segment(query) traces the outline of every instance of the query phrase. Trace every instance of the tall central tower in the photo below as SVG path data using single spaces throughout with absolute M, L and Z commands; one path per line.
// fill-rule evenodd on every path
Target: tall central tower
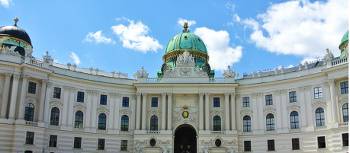
M 162 78 L 166 70 L 172 70 L 177 67 L 176 62 L 178 57 L 185 52 L 189 52 L 190 54 L 194 59 L 195 67 L 202 70 L 206 72 L 210 78 L 214 78 L 214 72 L 211 68 L 208 62 L 209 61 L 209 57 L 208 55 L 206 46 L 200 37 L 189 31 L 188 23 L 186 22 L 185 21 L 182 32 L 174 36 L 169 42 L 166 48 L 165 53 L 163 56 L 163 64 L 159 73 L 158 71 L 158 78 Z

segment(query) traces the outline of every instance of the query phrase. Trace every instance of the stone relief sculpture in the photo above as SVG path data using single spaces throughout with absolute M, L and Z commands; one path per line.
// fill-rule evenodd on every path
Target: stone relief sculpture
M 194 57 L 187 51 L 183 52 L 185 53 L 179 55 L 177 58 L 176 63 L 176 67 L 173 69 L 166 69 L 166 71 L 164 73 L 164 78 L 208 78 L 208 74 L 206 72 L 199 68 L 195 66 L 195 64 Z

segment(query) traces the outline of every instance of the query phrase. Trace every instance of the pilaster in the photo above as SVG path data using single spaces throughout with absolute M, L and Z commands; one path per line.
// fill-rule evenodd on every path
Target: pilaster
M 15 118 L 16 105 L 17 101 L 18 87 L 18 86 L 20 75 L 14 74 L 13 76 L 12 87 L 10 101 L 9 120 L 14 120 Z
M 9 94 L 10 84 L 11 74 L 7 73 L 3 74 L 5 75 L 5 79 L 3 91 L 2 95 L 1 104 L 1 108 L 0 117 L 2 118 L 6 118 L 6 115 L 8 110 L 7 110 L 9 99 Z
M 24 115 L 25 103 L 26 93 L 28 92 L 26 92 L 28 81 L 28 76 L 24 75 L 22 77 L 22 83 L 20 97 L 19 103 L 20 102 L 19 106 L 18 119 L 20 120 L 24 120 Z

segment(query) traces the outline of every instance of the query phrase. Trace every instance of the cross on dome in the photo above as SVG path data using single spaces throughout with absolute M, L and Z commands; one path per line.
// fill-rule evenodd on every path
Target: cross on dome
M 19 19 L 20 18 L 16 17 L 12 20 L 14 20 L 14 26 L 17 26 L 17 24 L 19 20 Z

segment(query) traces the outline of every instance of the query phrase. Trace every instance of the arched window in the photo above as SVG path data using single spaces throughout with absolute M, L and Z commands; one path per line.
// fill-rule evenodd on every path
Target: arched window
M 298 112 L 296 111 L 292 111 L 290 114 L 290 128 L 293 129 L 298 129 L 299 127 L 299 123 Z
M 121 131 L 128 131 L 129 125 L 129 117 L 127 115 L 123 115 L 121 118 Z
M 266 130 L 269 131 L 273 131 L 275 129 L 274 116 L 273 114 L 269 113 L 266 117 Z
M 50 123 L 50 125 L 53 125 L 58 126 L 59 124 L 60 111 L 57 107 L 53 107 L 51 110 Z
M 221 117 L 217 115 L 213 117 L 213 131 L 221 131 Z
M 315 112 L 316 122 L 316 126 L 318 127 L 323 126 L 325 125 L 324 110 L 324 109 L 320 107 L 318 108 L 317 108 Z
M 32 103 L 28 103 L 25 107 L 25 115 L 24 117 L 25 121 L 29 121 L 33 122 L 34 120 L 34 105 Z
M 348 122 L 349 118 L 348 111 L 348 103 L 344 103 L 346 104 L 343 104 L 342 108 L 343 122 Z
M 77 111 L 75 114 L 75 122 L 74 127 L 77 128 L 83 128 L 83 118 L 84 120 L 83 116 L 83 112 L 81 111 Z
M 98 129 L 101 130 L 106 130 L 106 115 L 104 113 L 100 113 L 98 117 Z
M 158 131 L 158 117 L 155 115 L 153 115 L 150 120 L 150 130 L 153 131 Z
M 243 132 L 251 132 L 251 117 L 247 115 L 243 117 Z

